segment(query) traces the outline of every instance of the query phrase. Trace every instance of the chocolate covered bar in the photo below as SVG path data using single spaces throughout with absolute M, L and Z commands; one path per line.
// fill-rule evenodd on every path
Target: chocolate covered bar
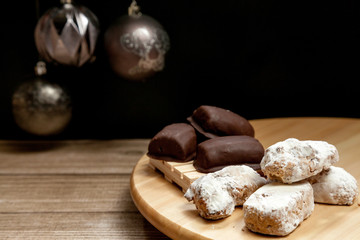
M 182 162 L 189 161 L 193 159 L 196 153 L 197 142 L 196 138 L 196 134 L 194 129 L 191 125 L 184 123 L 175 123 L 169 125 L 165 127 L 152 138 L 148 146 L 148 151 L 147 155 L 152 158 L 161 160 Z
M 229 110 L 213 106 L 203 105 L 194 110 L 193 114 L 189 117 L 187 119 L 190 123 L 197 131 L 203 135 L 208 138 L 214 138 L 219 136 L 238 135 L 245 135 L 249 136 L 254 137 L 254 129 L 247 119 Z
M 261 173 L 260 167 L 260 163 L 262 158 L 264 154 L 264 149 L 261 143 L 256 139 L 252 137 L 243 135 L 244 136 L 229 136 L 219 137 L 207 140 L 199 144 L 198 145 L 196 156 L 193 164 L 196 169 L 200 172 L 214 172 L 223 168 L 230 165 L 246 165 Z

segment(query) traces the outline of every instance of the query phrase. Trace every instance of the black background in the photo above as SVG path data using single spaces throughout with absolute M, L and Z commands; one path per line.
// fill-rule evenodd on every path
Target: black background
M 194 1 L 184 0 L 165 1 L 155 0 L 137 1 L 142 13 L 153 17 L 161 23 L 170 37 L 171 47 L 167 55 L 165 69 L 143 82 L 131 82 L 116 75 L 110 68 L 104 46 L 103 36 L 108 26 L 119 17 L 126 14 L 131 1 L 89 0 L 75 2 L 86 6 L 98 17 L 101 30 L 96 50 L 96 61 L 79 68 L 48 65 L 48 79 L 64 86 L 70 93 L 73 103 L 73 114 L 71 122 L 63 132 L 55 136 L 39 137 L 28 134 L 17 127 L 12 117 L 11 100 L 13 91 L 32 74 L 38 55 L 35 45 L 33 33 L 38 18 L 36 1 L 8 1 L 1 6 L 2 13 L 1 20 L 0 113 L 0 139 L 37 139 L 126 138 L 151 137 L 167 124 L 184 121 L 200 105 L 212 105 L 229 109 L 249 119 L 277 117 L 306 116 L 360 117 L 358 96 L 360 92 L 358 85 L 360 60 L 360 10 L 358 1 L 285 1 L 253 0 Z M 58 1 L 38 0 L 40 17 L 47 9 L 59 5 Z

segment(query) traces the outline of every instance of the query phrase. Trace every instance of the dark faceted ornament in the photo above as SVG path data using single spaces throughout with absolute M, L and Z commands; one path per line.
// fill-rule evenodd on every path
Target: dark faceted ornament
M 94 60 L 93 56 L 99 32 L 99 25 L 97 17 L 88 9 L 86 7 L 79 5 L 74 5 L 68 0 L 59 8 L 57 7 L 50 9 L 40 18 L 36 26 L 34 34 L 36 47 L 41 57 L 48 62 L 54 62 L 59 64 L 68 65 L 79 67 L 89 61 Z
M 165 62 L 165 55 L 170 47 L 170 43 L 168 35 L 160 23 L 151 17 L 138 12 L 134 14 L 129 11 L 129 15 L 124 15 L 114 22 L 107 30 L 105 34 L 105 48 L 109 57 L 109 62 L 114 72 L 120 76 L 132 80 L 143 80 L 157 72 L 163 70 Z
M 48 82 L 48 81 L 41 77 L 35 77 L 37 78 L 25 82 L 19 86 L 19 87 L 14 93 L 12 99 L 12 104 L 13 114 L 15 121 L 19 127 L 29 133 L 42 136 L 58 134 L 67 126 L 71 118 L 72 112 L 70 96 L 65 92 L 63 88 L 56 84 Z

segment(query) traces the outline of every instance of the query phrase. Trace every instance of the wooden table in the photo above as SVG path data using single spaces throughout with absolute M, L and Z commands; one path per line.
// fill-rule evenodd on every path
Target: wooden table
M 104 141 L 92 140 L 39 142 L 0 141 L 0 239 L 142 239 L 169 239 L 154 227 L 139 213 L 132 200 L 129 189 L 131 172 L 139 159 L 146 151 L 149 140 L 137 140 L 108 140 Z
M 134 167 L 147 150 L 149 139 L 135 139 L 133 140 L 87 140 L 65 141 L 26 142 L 14 141 L 0 141 L 0 239 L 167 239 L 167 237 L 150 224 L 140 213 L 136 207 L 130 195 L 130 178 Z M 349 159 L 360 156 L 360 120 L 354 119 L 308 118 L 295 118 L 293 119 L 281 119 L 258 120 L 252 121 L 256 131 L 265 148 L 276 141 L 290 136 L 328 140 L 337 145 L 344 163 L 349 163 Z M 355 158 L 353 163 L 346 169 L 360 181 L 360 170 Z M 307 221 L 301 229 L 308 229 L 306 224 L 311 222 Z M 163 231 L 170 231 L 156 226 Z M 342 166 L 342 162 L 337 165 Z

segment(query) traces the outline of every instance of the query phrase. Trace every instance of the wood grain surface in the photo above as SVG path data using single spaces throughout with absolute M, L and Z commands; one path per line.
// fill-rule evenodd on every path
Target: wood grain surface
M 167 181 L 161 173 L 152 169 L 149 165 L 149 158 L 144 154 L 134 169 L 131 179 L 131 193 L 135 203 L 142 214 L 156 227 L 170 237 L 176 239 L 260 239 L 264 238 L 279 239 L 275 237 L 271 237 L 253 233 L 246 229 L 243 219 L 243 212 L 241 207 L 237 208 L 230 217 L 216 221 L 203 220 L 198 214 L 194 204 L 187 202 L 180 188 Z M 339 151 L 340 161 L 335 165 L 342 167 L 356 178 L 360 183 L 360 119 L 334 118 L 314 118 L 299 118 L 265 119 L 250 121 L 255 129 L 255 137 L 262 143 L 265 148 L 277 142 L 292 137 L 302 140 L 323 140 L 335 145 Z M 323 204 L 316 204 L 313 214 L 306 220 L 292 233 L 284 238 L 289 239 L 360 239 L 360 208 L 358 204 L 358 198 L 353 206 L 338 206 Z
M 0 239 L 169 239 L 149 223 L 139 212 L 132 201 L 129 188 L 131 172 L 139 159 L 146 152 L 149 139 L 135 139 L 131 140 L 86 140 L 64 141 L 0 141 Z

